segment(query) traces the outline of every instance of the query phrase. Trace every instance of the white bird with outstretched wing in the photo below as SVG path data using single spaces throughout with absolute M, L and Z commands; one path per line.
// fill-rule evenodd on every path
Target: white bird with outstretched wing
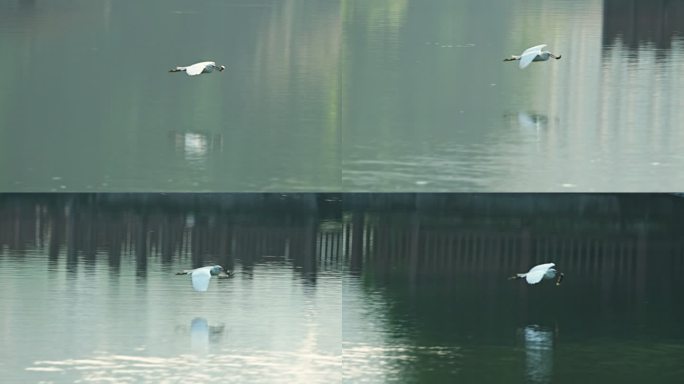
M 222 71 L 226 68 L 223 65 L 219 66 L 213 61 L 206 61 L 193 64 L 189 66 L 178 66 L 175 68 L 168 71 L 171 72 L 186 72 L 187 75 L 191 76 L 195 76 L 204 73 L 210 73 L 215 70 Z
M 503 60 L 506 61 L 514 61 L 519 60 L 519 67 L 522 69 L 526 68 L 530 63 L 540 61 L 547 61 L 549 58 L 560 59 L 561 55 L 557 56 L 548 51 L 542 50 L 548 45 L 542 44 L 526 49 L 520 56 L 514 55 L 510 57 Z
M 540 282 L 544 279 L 552 279 L 558 276 L 557 280 L 556 285 L 560 285 L 564 275 L 563 273 L 558 274 L 555 268 L 555 263 L 545 263 L 533 267 L 526 273 L 519 273 L 509 279 L 519 279 L 524 278 L 528 284 L 536 284 Z
M 219 265 L 210 266 L 202 267 L 190 270 L 185 270 L 181 272 L 175 273 L 178 275 L 191 275 L 193 290 L 201 292 L 207 291 L 212 276 L 217 276 L 221 274 L 225 274 L 223 267 Z

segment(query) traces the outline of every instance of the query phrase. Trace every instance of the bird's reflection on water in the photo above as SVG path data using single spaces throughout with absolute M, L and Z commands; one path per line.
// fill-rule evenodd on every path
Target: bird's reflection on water
M 549 123 L 549 119 L 547 115 L 529 112 L 520 111 L 517 115 L 518 123 L 521 128 L 532 129 L 542 129 L 547 128 Z
M 175 152 L 182 153 L 185 160 L 192 163 L 194 162 L 201 163 L 206 161 L 212 152 L 223 152 L 224 140 L 221 134 L 199 131 L 184 132 L 180 131 L 171 131 L 169 134 L 172 140 Z
M 553 360 L 554 338 L 554 332 L 552 329 L 533 324 L 525 327 L 520 331 L 524 339 L 525 357 L 525 372 L 528 382 L 533 383 L 550 383 L 553 375 Z
M 208 353 L 210 344 L 220 342 L 223 337 L 225 326 L 224 324 L 210 326 L 205 318 L 198 317 L 191 320 L 190 330 L 191 348 L 194 353 L 204 354 Z
M 539 139 L 539 135 L 543 133 L 550 128 L 552 124 L 556 124 L 559 122 L 557 118 L 552 119 L 548 115 L 533 111 L 519 111 L 517 113 L 513 112 L 510 112 L 503 114 L 503 118 L 509 126 L 516 128 L 523 135 L 534 134 L 537 139 Z

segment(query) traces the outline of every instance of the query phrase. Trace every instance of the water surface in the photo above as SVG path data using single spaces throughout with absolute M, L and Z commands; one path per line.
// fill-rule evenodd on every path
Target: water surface
M 1 195 L 0 206 L 0 372 L 6 382 L 154 382 L 183 379 L 204 382 L 314 382 L 421 383 L 425 382 L 546 383 L 604 382 L 609 383 L 680 382 L 684 374 L 683 286 L 684 246 L 681 233 L 684 204 L 681 197 L 661 195 L 446 195 L 442 194 L 394 195 L 61 195 Z M 180 270 L 217 263 L 236 273 L 233 278 L 213 278 L 206 293 L 193 292 L 188 276 L 174 275 Z M 547 280 L 536 287 L 507 277 L 552 260 L 566 276 L 560 287 Z
M 117 382 L 121 383 L 160 382 L 328 382 L 339 376 L 341 351 L 340 273 L 329 264 L 338 255 L 327 239 L 335 224 L 297 203 L 287 203 L 293 208 L 276 214 L 257 209 L 249 213 L 230 207 L 230 199 L 182 196 L 169 200 L 158 196 L 146 201 L 136 198 L 100 198 L 65 195 L 3 198 L 0 204 L 0 308 L 0 345 L 0 369 L 4 382 Z M 180 270 L 219 263 L 236 274 L 231 278 L 213 278 L 206 293 L 193 291 L 189 276 L 174 275 Z
M 171 191 L 340 190 L 337 66 L 341 30 L 339 2 L 288 0 L 211 0 L 207 1 L 159 0 L 141 2 L 100 0 L 63 0 L 49 1 L 7 0 L 0 2 L 0 48 L 4 57 L 0 69 L 0 191 Z M 190 78 L 183 73 L 168 73 L 168 69 L 210 59 L 228 67 L 224 72 Z
M 683 302 L 684 242 L 680 234 L 683 202 L 668 196 L 577 195 L 345 195 L 345 249 L 349 271 L 343 275 L 343 375 L 347 382 L 403 382 L 556 383 L 601 382 L 609 383 L 678 382 L 684 377 L 681 361 L 684 357 Z M 534 286 L 507 277 L 544 262 L 555 262 L 566 278 L 559 287 L 549 280 Z
M 684 64 L 684 10 L 681 3 L 662 0 L 408 1 L 348 1 L 306 0 L 212 1 L 156 0 L 143 2 L 10 0 L 0 3 L 0 48 L 7 55 L 0 66 L 0 186 L 3 191 L 525 191 L 676 191 L 684 189 L 684 142 L 682 98 Z M 533 64 L 524 70 L 501 59 L 543 42 L 562 60 Z M 210 59 L 227 66 L 225 72 L 192 78 L 166 72 L 170 68 Z
M 437 0 L 433 1 L 353 1 L 345 11 L 345 43 L 341 63 L 344 94 L 342 172 L 344 191 L 608 191 L 678 191 L 684 186 L 684 178 L 678 170 L 684 166 L 683 94 L 684 52 L 684 8 L 681 2 L 589 0 L 567 2 L 560 0 L 514 1 Z M 519 69 L 517 63 L 503 63 L 502 59 L 537 44 L 548 44 L 547 49 L 563 58 Z

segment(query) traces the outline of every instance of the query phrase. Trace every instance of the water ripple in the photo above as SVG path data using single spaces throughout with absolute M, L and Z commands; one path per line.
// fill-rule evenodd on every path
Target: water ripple
M 249 382 L 290 383 L 294 382 L 323 383 L 331 380 L 331 373 L 338 372 L 341 367 L 340 356 L 309 352 L 291 351 L 267 351 L 259 350 L 249 355 L 233 353 L 204 355 L 200 356 L 187 354 L 170 357 L 121 355 L 105 354 L 84 359 L 48 360 L 35 361 L 31 367 L 27 367 L 26 371 L 41 373 L 59 373 L 76 377 L 75 382 L 179 382 L 181 377 L 183 382 Z

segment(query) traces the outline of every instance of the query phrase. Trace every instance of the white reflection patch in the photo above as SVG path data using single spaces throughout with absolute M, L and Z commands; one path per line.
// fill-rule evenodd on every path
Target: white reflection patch
M 187 158 L 197 158 L 206 156 L 208 149 L 208 140 L 206 136 L 201 134 L 193 133 L 186 133 L 184 136 L 184 149 Z
M 554 334 L 552 330 L 543 328 L 536 325 L 529 325 L 524 328 L 523 332 L 525 344 L 526 360 L 526 375 L 528 380 L 533 383 L 550 383 L 553 371 L 553 338 Z

